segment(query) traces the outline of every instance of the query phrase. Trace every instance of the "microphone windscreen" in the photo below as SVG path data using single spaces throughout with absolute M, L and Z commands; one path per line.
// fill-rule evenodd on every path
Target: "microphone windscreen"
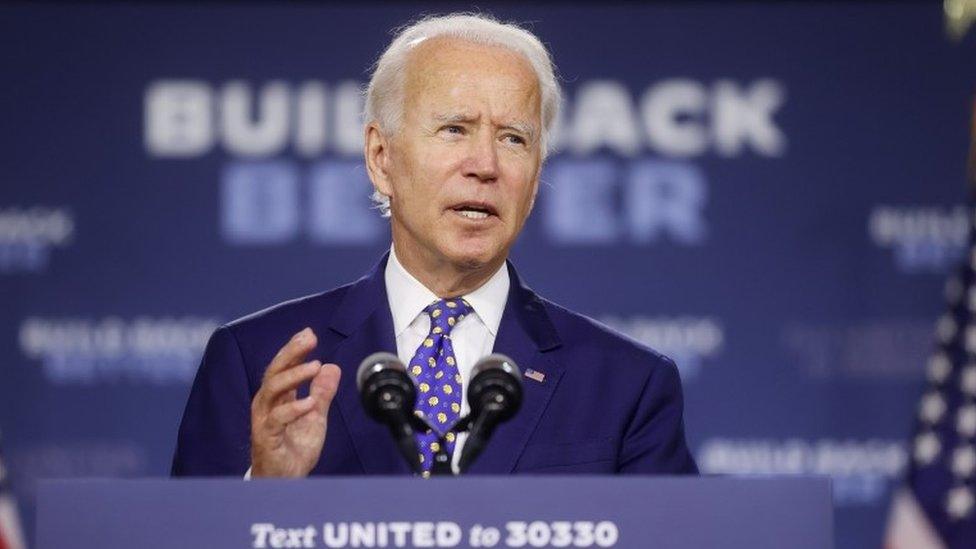
M 491 354 L 478 361 L 472 370 L 471 376 L 467 392 L 467 399 L 473 415 L 478 416 L 484 407 L 489 407 L 495 411 L 501 413 L 497 420 L 505 421 L 514 415 L 520 407 L 522 398 L 522 374 L 512 359 L 504 355 L 498 354 Z
M 406 374 L 406 368 L 396 355 L 388 352 L 377 352 L 365 358 L 361 363 L 357 371 L 356 381 L 358 390 L 362 391 L 364 385 L 369 377 L 374 374 L 386 370 L 398 370 Z
M 520 370 L 512 359 L 500 353 L 493 353 L 479 360 L 473 368 L 470 377 L 473 380 L 478 374 L 486 371 L 497 370 L 507 373 L 515 377 L 520 382 L 522 377 Z
M 458 463 L 461 471 L 466 472 L 470 466 L 482 452 L 497 425 L 511 419 L 520 408 L 522 399 L 522 374 L 512 359 L 502 354 L 491 354 L 478 361 L 472 370 L 467 392 L 467 398 L 471 412 L 472 422 L 468 438 L 464 446 Z

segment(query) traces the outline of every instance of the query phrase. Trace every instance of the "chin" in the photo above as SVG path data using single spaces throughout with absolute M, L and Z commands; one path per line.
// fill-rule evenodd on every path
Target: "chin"
M 468 242 L 463 244 L 455 243 L 450 249 L 446 255 L 453 264 L 464 270 L 475 270 L 480 269 L 496 260 L 499 256 L 504 257 L 503 251 L 496 245 L 486 245 Z

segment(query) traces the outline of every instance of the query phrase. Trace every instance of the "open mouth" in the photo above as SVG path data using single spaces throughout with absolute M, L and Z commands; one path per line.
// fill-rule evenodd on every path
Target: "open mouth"
M 451 208 L 451 210 L 457 213 L 464 218 L 474 220 L 483 220 L 493 216 L 497 216 L 497 211 L 490 205 L 483 203 L 469 202 L 471 203 L 462 203 Z

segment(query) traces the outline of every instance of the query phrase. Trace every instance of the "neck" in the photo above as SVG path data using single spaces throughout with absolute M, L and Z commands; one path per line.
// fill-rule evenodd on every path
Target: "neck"
M 460 266 L 443 258 L 435 257 L 427 251 L 394 238 L 395 255 L 405 270 L 439 298 L 450 298 L 469 294 L 481 287 L 494 275 L 505 261 L 504 256 L 494 261 L 483 264 Z

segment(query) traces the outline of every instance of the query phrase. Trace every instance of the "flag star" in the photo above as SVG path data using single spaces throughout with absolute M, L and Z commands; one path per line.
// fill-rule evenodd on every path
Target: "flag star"
M 972 286 L 967 293 L 967 303 L 968 307 L 971 312 L 976 310 L 976 286 Z M 952 303 L 955 304 L 955 302 Z
M 939 438 L 933 433 L 929 432 L 920 435 L 916 438 L 914 448 L 914 456 L 916 461 L 922 465 L 927 465 L 933 462 L 939 454 L 941 450 L 941 444 Z
M 928 376 L 931 381 L 935 383 L 943 383 L 948 377 L 951 372 L 952 367 L 948 358 L 944 352 L 938 352 L 929 359 L 928 366 Z
M 960 376 L 960 389 L 968 395 L 976 397 L 976 365 L 968 365 L 962 372 Z
M 957 421 L 956 425 L 958 433 L 962 436 L 971 438 L 976 436 L 976 405 L 970 404 L 960 408 L 957 414 Z
M 958 486 L 949 491 L 947 499 L 946 509 L 950 517 L 957 520 L 965 518 L 972 513 L 973 508 L 976 501 L 971 489 L 965 486 Z
M 936 327 L 936 331 L 939 339 L 942 343 L 946 344 L 950 342 L 956 334 L 958 329 L 955 321 L 951 315 L 946 314 L 941 317 L 938 322 Z
M 937 392 L 931 392 L 923 397 L 920 407 L 920 418 L 924 421 L 931 423 L 936 423 L 941 420 L 946 410 L 946 404 L 945 400 L 941 394 Z
M 963 478 L 967 478 L 971 476 L 976 466 L 976 450 L 970 445 L 957 447 L 953 453 L 952 463 L 951 467 L 954 474 Z

